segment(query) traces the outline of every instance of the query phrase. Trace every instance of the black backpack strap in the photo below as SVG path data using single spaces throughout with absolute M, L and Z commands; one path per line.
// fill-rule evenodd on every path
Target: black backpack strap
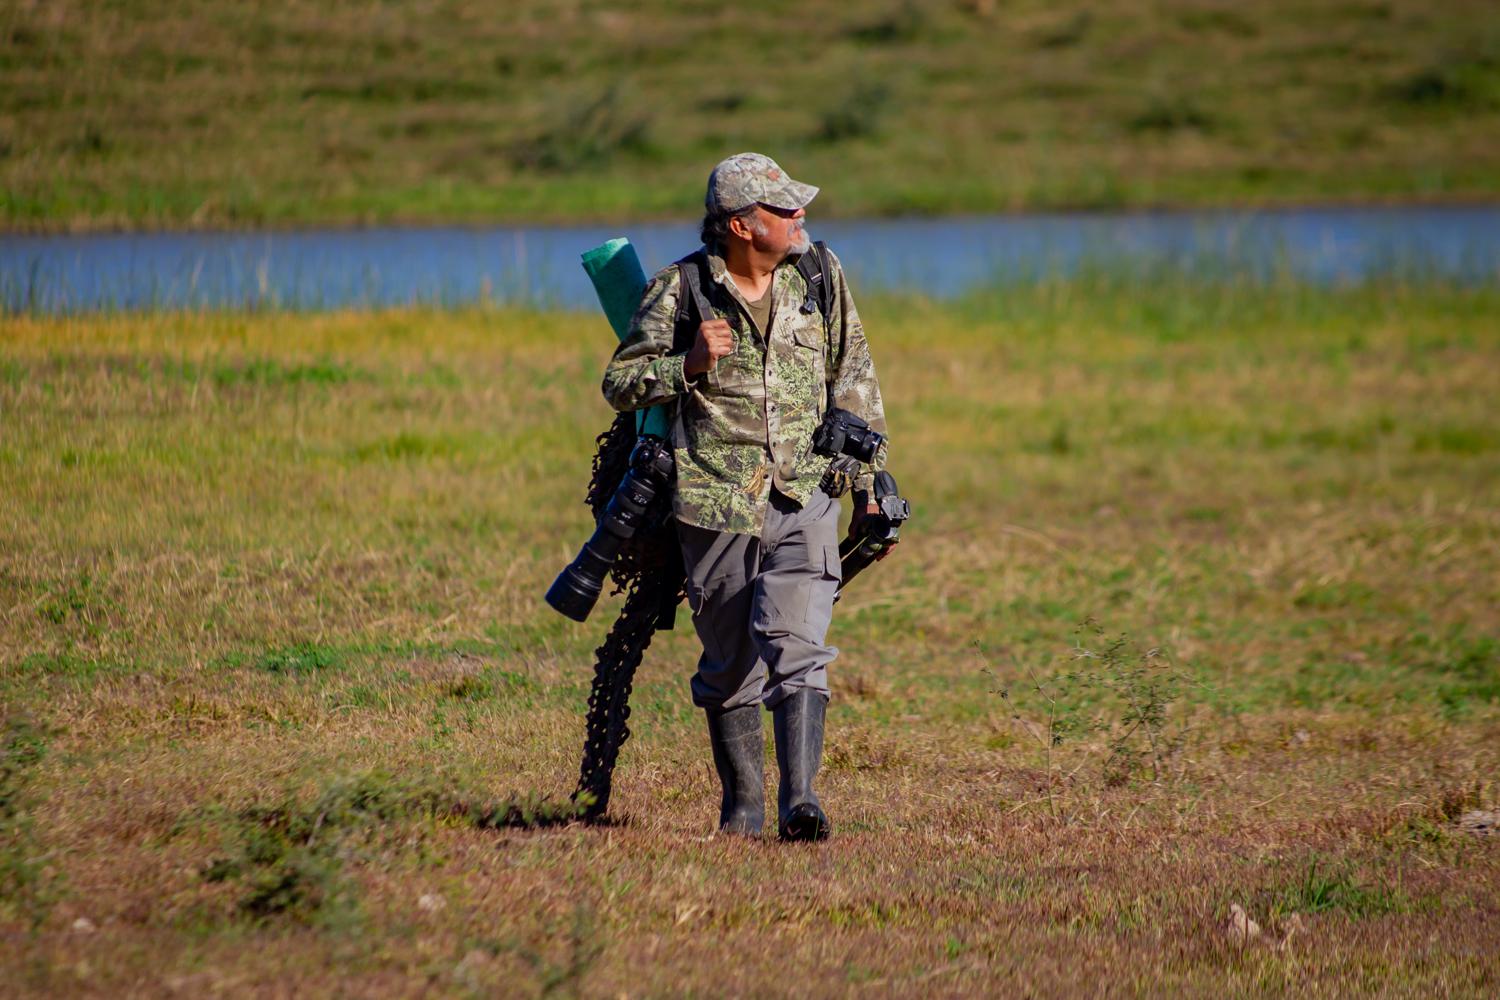
M 806 297 L 800 309 L 805 314 L 811 314 L 815 309 L 821 313 L 826 340 L 831 333 L 833 294 L 831 275 L 831 265 L 828 248 L 824 241 L 815 241 L 809 251 L 800 256 L 795 267 L 804 281 L 807 291 Z M 832 406 L 832 371 L 827 373 L 830 409 Z
M 815 241 L 809 251 L 800 256 L 796 266 L 805 283 L 807 294 L 801 308 L 802 313 L 810 314 L 816 309 L 821 313 L 826 337 L 831 330 L 833 299 L 834 295 L 831 276 L 832 268 L 827 245 L 824 241 Z
M 673 354 L 681 354 L 691 349 L 696 337 L 698 326 L 707 319 L 715 315 L 704 289 L 708 279 L 707 253 L 702 248 L 676 262 L 679 276 L 679 288 L 678 303 L 674 321 Z
M 822 241 L 816 241 L 815 246 L 820 261 L 820 265 L 825 275 L 831 275 L 821 285 L 821 300 L 820 304 L 825 318 L 825 324 L 831 324 L 834 293 L 831 276 L 832 269 L 829 250 L 826 243 Z
M 831 322 L 831 303 L 832 297 L 831 280 L 828 276 L 830 269 L 826 244 L 822 241 L 816 241 L 809 251 L 800 256 L 796 265 L 797 271 L 804 281 L 807 292 L 800 310 L 805 314 L 811 314 L 815 309 L 821 312 L 826 333 Z

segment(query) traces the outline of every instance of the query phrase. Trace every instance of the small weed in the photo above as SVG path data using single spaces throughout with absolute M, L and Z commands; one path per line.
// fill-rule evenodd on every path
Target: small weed
M 289 795 L 274 806 L 253 806 L 234 815 L 229 824 L 230 851 L 205 867 L 201 874 L 207 882 L 239 882 L 244 890 L 235 906 L 240 914 L 258 922 L 278 917 L 305 923 L 356 912 L 352 885 L 344 875 L 345 861 L 364 859 L 361 848 L 369 848 L 390 826 L 417 818 L 438 818 L 479 829 L 526 828 L 564 824 L 578 818 L 581 808 L 528 797 L 499 803 L 478 804 L 455 792 L 403 782 L 377 770 L 332 781 L 310 804 Z M 177 825 L 186 829 L 186 818 Z
M 335 900 L 349 904 L 349 890 L 342 878 L 342 854 L 356 839 L 400 814 L 401 790 L 381 774 L 369 774 L 332 784 L 308 807 L 289 799 L 273 807 L 253 807 L 238 814 L 232 829 L 233 852 L 212 862 L 202 873 L 206 882 L 242 881 L 245 890 L 236 907 L 242 914 L 259 921 L 281 916 L 306 923 Z
M 267 651 L 257 658 L 254 664 L 257 669 L 278 674 L 296 675 L 307 674 L 340 666 L 345 662 L 345 654 L 338 649 L 303 642 L 279 649 Z
M 1169 133 L 1186 130 L 1211 131 L 1216 123 L 1214 118 L 1191 98 L 1183 95 L 1158 95 L 1151 96 L 1141 109 L 1127 120 L 1126 125 L 1129 131 L 1136 133 Z
M 722 114 L 740 111 L 746 105 L 748 98 L 744 93 L 737 91 L 703 97 L 698 103 L 698 107 L 702 110 L 709 112 Z
M 479 702 L 526 691 L 532 686 L 530 680 L 522 674 L 502 670 L 493 669 L 464 676 L 445 685 L 442 692 L 444 698 L 458 701 Z
M 1115 702 L 1113 715 L 1094 724 L 1108 737 L 1109 754 L 1103 769 L 1108 784 L 1122 784 L 1138 771 L 1149 766 L 1153 782 L 1162 779 L 1169 760 L 1176 755 L 1186 737 L 1186 724 L 1172 722 L 1170 708 L 1182 699 L 1186 681 L 1161 648 L 1140 650 L 1123 634 L 1105 641 L 1103 628 L 1094 619 L 1086 619 L 1076 630 L 1078 640 L 1073 652 L 1077 668 L 1064 676 L 1080 689 L 1094 688 L 1111 696 Z
M 832 771 L 881 771 L 899 767 L 907 762 L 907 757 L 896 743 L 876 738 L 867 732 L 858 731 L 830 739 L 825 758 L 825 767 Z
M 1073 450 L 1067 423 L 1059 420 L 1054 426 L 1053 430 L 1047 441 L 1047 451 L 1055 455 L 1065 455 Z
M 68 151 L 80 157 L 88 157 L 101 156 L 109 152 L 113 144 L 107 134 L 97 123 L 86 122 L 67 145 Z
M 1388 89 L 1389 98 L 1398 103 L 1428 109 L 1446 107 L 1462 110 L 1489 110 L 1500 106 L 1500 57 L 1489 53 L 1475 53 L 1432 63 L 1414 71 L 1393 83 Z
M 368 376 L 349 365 L 328 360 L 308 363 L 295 363 L 262 358 L 232 363 L 221 363 L 212 369 L 212 378 L 215 384 L 224 388 L 244 385 L 263 386 L 338 385 Z
M 1056 49 L 1071 48 L 1083 41 L 1093 24 L 1093 11 L 1086 9 L 1076 11 L 1056 24 L 1040 32 L 1036 38 L 1037 47 L 1044 49 Z
M 1419 432 L 1413 438 L 1412 449 L 1418 453 L 1433 452 L 1461 455 L 1476 455 L 1500 450 L 1500 436 L 1488 428 L 1445 426 Z
M 851 28 L 847 35 L 855 41 L 872 45 L 900 44 L 914 41 L 922 35 L 927 25 L 928 16 L 922 7 L 912 0 L 904 0 L 887 13 L 871 21 Z
M 527 140 L 513 147 L 511 157 L 516 166 L 545 172 L 566 173 L 607 161 L 621 154 L 643 152 L 648 145 L 653 120 L 650 112 L 632 104 L 618 84 L 611 84 L 598 97 L 575 103 L 561 111 L 555 122 Z
M 1244 14 L 1232 8 L 1211 7 L 1204 9 L 1194 9 L 1181 12 L 1176 18 L 1179 25 L 1185 29 L 1197 33 L 1217 33 L 1232 37 L 1245 38 L 1256 37 L 1260 32 L 1258 25 Z
M 1046 727 L 1038 727 L 1018 714 L 1014 717 L 1042 747 L 1048 782 L 1048 806 L 1055 816 L 1059 809 L 1052 790 L 1058 776 L 1055 748 L 1091 735 L 1103 736 L 1107 752 L 1101 772 L 1106 785 L 1117 786 L 1148 770 L 1152 782 L 1162 781 L 1187 736 L 1187 724 L 1172 717 L 1172 707 L 1182 699 L 1186 682 L 1161 648 L 1139 649 L 1124 634 L 1106 640 L 1103 628 L 1091 617 L 1078 625 L 1069 668 L 1045 680 L 1029 667 L 1024 671 L 1031 689 L 1046 708 Z M 1005 701 L 1011 701 L 1010 689 L 1003 684 L 997 691 Z
M 1312 914 L 1338 911 L 1357 917 L 1406 912 L 1413 908 L 1413 901 L 1401 888 L 1385 884 L 1370 884 L 1359 880 L 1352 864 L 1328 865 L 1317 854 L 1308 859 L 1306 869 L 1297 880 L 1270 892 L 1268 910 L 1275 918 L 1294 913 Z
M 49 623 L 59 626 L 77 625 L 86 636 L 94 636 L 102 632 L 108 613 L 116 608 L 115 602 L 103 591 L 103 582 L 95 574 L 85 571 L 75 577 L 61 581 L 49 588 L 45 597 L 38 607 L 38 614 Z
M 429 435 L 408 431 L 402 431 L 392 436 L 354 447 L 349 454 L 357 461 L 384 460 L 397 461 L 451 458 L 463 453 L 465 445 L 463 440 L 453 435 Z
M 843 99 L 822 113 L 815 135 L 816 140 L 829 143 L 869 137 L 878 133 L 880 125 L 890 106 L 892 95 L 890 88 L 882 83 L 865 81 L 856 84 Z
M 25 677 L 44 676 L 88 679 L 103 671 L 128 669 L 121 665 L 87 656 L 73 650 L 54 653 L 37 652 L 29 654 L 21 660 L 16 669 L 18 676 Z
M 574 907 L 568 927 L 560 934 L 564 954 L 559 962 L 534 949 L 523 947 L 517 948 L 517 953 L 533 967 L 540 980 L 540 996 L 577 996 L 582 979 L 603 952 L 604 943 L 599 932 L 598 919 L 592 908 L 583 903 Z
M 1292 604 L 1299 609 L 1320 611 L 1367 606 L 1377 593 L 1367 585 L 1354 580 L 1341 583 L 1310 584 L 1300 589 L 1293 598 Z
M 1500 640 L 1490 635 L 1471 635 L 1459 629 L 1444 637 L 1434 637 L 1423 634 L 1414 635 L 1390 651 L 1392 658 L 1404 660 L 1428 680 L 1422 686 L 1433 693 L 1444 716 L 1451 719 L 1465 717 L 1476 708 L 1500 702 Z

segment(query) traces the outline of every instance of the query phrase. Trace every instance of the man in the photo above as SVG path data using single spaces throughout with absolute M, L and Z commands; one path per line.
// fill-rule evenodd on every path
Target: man
M 762 703 L 772 711 L 779 769 L 778 832 L 786 840 L 822 840 L 831 828 L 811 785 L 821 763 L 825 708 L 829 695 L 827 667 L 838 651 L 825 643 L 840 576 L 836 501 L 819 487 L 830 460 L 813 452 L 812 437 L 830 403 L 865 419 L 876 431 L 885 432 L 882 402 L 865 338 L 840 264 L 829 253 L 830 316 L 814 308 L 796 259 L 812 250 L 802 220 L 818 188 L 794 181 L 767 156 L 744 152 L 721 161 L 709 177 L 702 230 L 707 274 L 701 282 L 708 309 L 687 352 L 672 354 L 679 297 L 689 295 L 674 264 L 650 280 L 629 332 L 604 373 L 603 395 L 617 411 L 675 402 L 672 436 L 677 476 L 674 504 L 693 620 L 704 649 L 691 685 L 695 704 L 706 710 L 715 766 L 723 786 L 720 828 L 757 836 L 764 822 Z M 854 479 L 855 531 L 861 518 L 878 509 L 871 500 L 873 474 L 885 463 L 884 450 Z

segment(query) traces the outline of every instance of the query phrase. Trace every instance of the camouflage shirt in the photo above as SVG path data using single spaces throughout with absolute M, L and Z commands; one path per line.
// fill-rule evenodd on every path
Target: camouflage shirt
M 826 337 L 821 314 L 801 312 L 807 288 L 791 256 L 775 269 L 772 279 L 772 311 L 768 335 L 763 340 L 749 318 L 749 307 L 718 255 L 708 255 L 711 279 L 703 290 L 716 315 L 728 321 L 734 333 L 734 350 L 711 370 L 690 380 L 684 376 L 685 354 L 671 354 L 680 281 L 676 265 L 661 269 L 649 282 L 625 340 L 619 346 L 605 372 L 602 389 L 609 404 L 621 412 L 668 402 L 677 472 L 675 514 L 686 523 L 715 530 L 760 536 L 772 488 L 803 505 L 812 498 L 830 461 L 812 451 L 812 437 L 827 408 L 831 386 L 833 405 L 854 413 L 885 434 L 882 400 L 864 334 L 841 264 L 829 252 L 833 314 Z M 884 448 L 872 464 L 862 467 L 854 488 L 870 491 L 874 472 L 884 468 Z

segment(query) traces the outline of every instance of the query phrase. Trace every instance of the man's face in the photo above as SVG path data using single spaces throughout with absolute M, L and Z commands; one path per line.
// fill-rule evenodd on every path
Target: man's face
M 757 224 L 751 227 L 753 247 L 760 252 L 783 259 L 788 255 L 805 253 L 810 247 L 810 240 L 804 228 L 805 209 L 785 209 L 760 203 L 756 208 L 754 218 Z

